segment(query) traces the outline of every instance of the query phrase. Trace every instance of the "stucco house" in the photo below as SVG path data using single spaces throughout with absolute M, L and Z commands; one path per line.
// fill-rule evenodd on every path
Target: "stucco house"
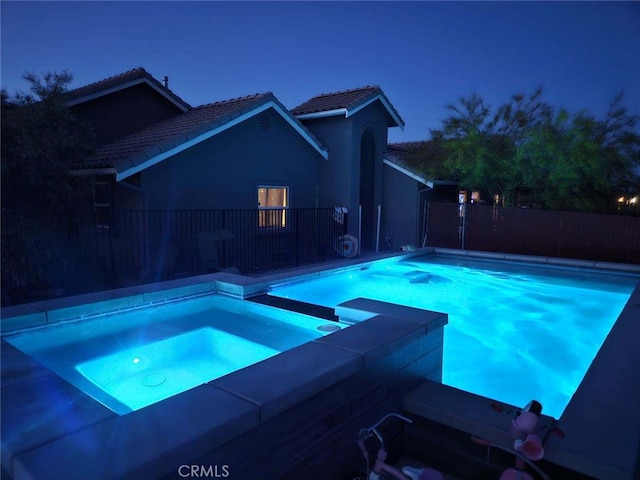
M 387 144 L 389 128 L 404 128 L 403 119 L 379 86 L 370 86 L 317 95 L 293 108 L 288 108 L 270 91 L 193 107 L 169 89 L 167 77 L 160 81 L 140 67 L 65 93 L 67 106 L 75 116 L 93 126 L 97 148 L 93 156 L 76 165 L 70 174 L 92 179 L 91 195 L 78 203 L 72 217 L 59 220 L 64 227 L 53 233 L 74 255 L 51 259 L 52 265 L 44 270 L 36 265 L 30 270 L 28 286 L 18 285 L 20 291 L 40 290 L 46 299 L 52 291 L 57 296 L 98 290 L 231 268 L 248 273 L 382 250 L 397 250 L 403 245 L 422 245 L 425 205 L 440 186 L 419 176 L 403 158 L 406 148 Z M 26 263 L 35 263 L 33 252 L 25 252 Z M 16 272 L 8 277 L 24 278 L 25 272 Z
M 91 228 L 104 231 L 111 251 L 123 252 L 136 249 L 130 243 L 144 244 L 144 250 L 112 263 L 115 270 L 122 271 L 130 264 L 140 265 L 162 262 L 174 265 L 178 254 L 167 253 L 167 243 L 180 243 L 175 250 L 193 250 L 195 232 L 186 234 L 166 224 L 185 222 L 164 216 L 154 230 L 148 218 L 135 217 L 136 226 L 132 227 L 132 216 L 123 217 L 120 212 L 221 212 L 205 226 L 190 227 L 197 233 L 204 228 L 239 241 L 225 243 L 225 262 L 248 272 L 258 267 L 259 244 L 268 244 L 276 233 L 287 240 L 265 256 L 276 258 L 300 247 L 301 232 L 309 227 L 311 220 L 290 216 L 301 209 L 338 209 L 347 213 L 334 232 L 331 219 L 314 230 L 328 230 L 326 239 L 307 245 L 306 257 L 323 258 L 338 249 L 334 239 L 345 232 L 360 240 L 357 254 L 387 249 L 397 250 L 401 245 L 420 245 L 426 204 L 434 185 L 414 172 L 402 159 L 401 150 L 388 145 L 388 128 L 404 128 L 404 121 L 378 85 L 317 95 L 289 110 L 270 92 L 219 101 L 194 108 L 169 89 L 167 77 L 160 82 L 141 67 L 68 92 L 67 105 L 76 116 L 94 125 L 98 151 L 71 173 L 93 178 L 93 195 L 83 207 L 93 218 Z M 207 271 L 209 264 L 219 267 L 217 259 L 184 260 L 177 271 Z M 242 227 L 234 226 L 230 235 L 227 217 L 235 211 L 246 211 Z M 247 241 L 253 242 L 249 255 L 245 250 Z M 166 270 L 164 263 L 154 270 Z
M 95 180 L 93 207 L 99 225 L 109 211 L 125 209 L 153 210 L 346 207 L 349 212 L 348 232 L 359 238 L 362 251 L 381 249 L 385 238 L 392 237 L 395 246 L 419 243 L 419 192 L 431 186 L 399 162 L 387 145 L 388 128 L 404 127 L 404 122 L 380 87 L 372 86 L 318 95 L 289 110 L 270 92 L 192 107 L 170 90 L 166 80 L 160 83 L 141 67 L 68 92 L 68 104 L 74 113 L 94 125 L 99 147 L 96 155 L 73 172 L 78 175 L 91 175 Z M 415 184 L 416 194 L 407 195 L 406 183 Z
M 320 181 L 323 200 L 329 204 L 346 206 L 351 213 L 352 220 L 348 232 L 360 239 L 360 246 L 363 251 L 374 251 L 379 245 L 380 237 L 384 235 L 383 219 L 390 211 L 383 196 L 384 175 L 383 160 L 387 146 L 388 128 L 404 127 L 404 121 L 378 86 L 369 86 L 361 88 L 319 95 L 292 109 L 292 113 L 311 130 L 330 151 L 329 162 L 321 166 Z

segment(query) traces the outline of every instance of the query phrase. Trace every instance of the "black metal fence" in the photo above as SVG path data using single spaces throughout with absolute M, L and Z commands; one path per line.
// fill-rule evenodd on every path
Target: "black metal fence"
M 108 222 L 96 223 L 94 216 L 49 214 L 2 214 L 2 305 L 6 305 L 121 287 L 224 270 L 247 274 L 329 260 L 340 256 L 335 241 L 346 232 L 346 218 L 336 215 L 333 208 L 318 209 L 148 211 L 117 211 L 112 213 Z
M 463 208 L 457 204 L 430 203 L 428 209 L 427 246 L 497 252 L 629 263 L 640 263 L 640 216 L 610 215 L 576 212 L 553 211 L 468 204 Z

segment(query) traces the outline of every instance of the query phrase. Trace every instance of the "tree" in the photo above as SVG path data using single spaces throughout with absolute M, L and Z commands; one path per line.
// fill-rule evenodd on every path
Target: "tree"
M 4 89 L 2 93 L 2 128 L 1 132 L 2 176 L 2 208 L 6 210 L 53 209 L 63 211 L 72 207 L 77 199 L 86 194 L 89 184 L 71 176 L 70 171 L 91 154 L 93 149 L 92 134 L 89 126 L 76 120 L 65 105 L 64 95 L 72 79 L 72 75 L 65 71 L 61 73 L 45 73 L 40 77 L 32 73 L 26 73 L 23 77 L 29 84 L 29 93 L 17 92 L 12 98 Z
M 491 115 L 491 108 L 476 93 L 466 97 L 460 98 L 458 104 L 451 104 L 446 107 L 450 114 L 443 122 L 443 129 L 432 132 L 432 137 L 442 144 L 447 158 L 440 166 L 437 174 L 442 178 L 459 180 L 461 188 L 473 190 L 483 190 L 492 197 L 497 196 L 505 203 L 509 203 L 521 182 L 519 170 L 513 165 L 514 147 L 513 139 L 502 129 L 498 128 L 499 114 Z
M 640 120 L 640 116 L 629 113 L 628 109 L 622 105 L 624 97 L 622 92 L 614 98 L 610 104 L 607 115 L 604 121 L 594 123 L 594 139 L 598 143 L 600 156 L 604 164 L 604 174 L 609 183 L 611 191 L 616 198 L 621 197 L 628 199 L 640 193 L 640 137 L 637 126 Z
M 621 196 L 628 197 L 640 191 L 640 178 L 637 170 L 640 163 L 640 136 L 634 132 L 638 116 L 629 115 L 627 109 L 621 106 L 622 96 L 618 94 L 612 102 L 606 118 L 600 122 L 587 112 L 572 115 L 563 109 L 546 123 L 532 131 L 519 151 L 520 155 L 529 160 L 525 165 L 526 184 L 531 186 L 531 199 L 547 208 L 602 212 L 611 212 L 617 208 L 616 199 Z
M 425 152 L 417 152 L 412 164 L 423 166 L 422 171 L 432 178 L 457 180 L 462 188 L 482 191 L 500 199 L 501 205 L 538 205 L 546 208 L 606 212 L 616 208 L 615 199 L 621 197 L 628 198 L 640 191 L 640 178 L 638 174 L 640 163 L 640 138 L 636 131 L 638 117 L 630 114 L 622 104 L 623 95 L 615 96 L 604 121 L 597 120 L 586 111 L 573 115 L 563 109 L 558 110 L 542 100 L 542 89 L 537 89 L 531 95 L 515 94 L 492 114 L 491 108 L 476 94 L 461 98 L 457 105 L 447 105 L 449 116 L 444 119 L 442 129 L 431 131 L 432 140 L 444 153 L 444 160 L 433 165 Z
M 92 153 L 92 135 L 89 127 L 75 119 L 65 105 L 64 95 L 72 79 L 68 72 L 44 74 L 40 77 L 31 73 L 23 75 L 30 85 L 29 93 L 18 92 L 12 96 L 2 89 L 1 162 L 2 238 L 1 247 L 3 304 L 28 301 L 32 290 L 53 288 L 46 275 L 52 271 L 69 271 L 78 253 L 69 240 L 70 226 L 64 214 L 73 212 L 80 199 L 87 195 L 91 187 L 89 180 L 72 176 L 69 172 Z

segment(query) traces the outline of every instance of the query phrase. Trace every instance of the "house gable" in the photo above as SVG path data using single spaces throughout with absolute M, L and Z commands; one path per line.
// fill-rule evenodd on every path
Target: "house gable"
M 417 182 L 426 186 L 433 189 L 434 183 L 425 179 L 419 175 L 407 169 L 396 163 L 392 160 L 385 158 L 383 161 L 384 164 Z
M 65 96 L 67 106 L 76 117 L 91 124 L 94 130 L 96 145 L 101 146 L 159 122 L 174 117 L 190 110 L 190 106 L 143 69 L 139 68 L 68 92 Z
M 326 162 L 290 125 L 275 109 L 269 108 L 233 126 L 140 172 L 141 184 L 149 209 L 255 209 L 258 205 L 258 188 L 266 186 L 275 187 L 284 187 L 288 189 L 288 206 L 294 208 L 311 208 L 317 206 L 319 168 Z
M 273 94 L 266 93 L 205 105 L 191 110 L 179 116 L 157 124 L 100 148 L 95 156 L 87 167 L 113 167 L 116 171 L 116 180 L 120 181 L 181 152 L 239 124 L 269 109 L 275 110 L 313 149 L 325 159 L 328 159 L 328 152 L 307 129 L 286 110 Z
M 291 111 L 299 120 L 305 120 L 333 116 L 343 116 L 347 118 L 355 114 L 375 102 L 380 102 L 383 106 L 388 116 L 388 126 L 404 128 L 404 122 L 396 110 L 383 92 L 379 86 L 367 86 L 359 88 L 337 92 L 318 95 L 291 110 Z
M 147 85 L 168 101 L 173 104 L 182 111 L 186 111 L 190 109 L 190 105 L 183 100 L 152 76 L 141 66 L 118 75 L 113 76 L 85 86 L 77 88 L 66 93 L 66 105 L 70 107 L 93 100 L 138 85 L 143 84 Z
M 433 189 L 435 185 L 440 185 L 453 186 L 458 185 L 458 182 L 444 179 L 426 179 L 423 174 L 411 165 L 410 158 L 420 152 L 424 152 L 429 156 L 431 141 L 416 141 L 412 142 L 405 142 L 388 144 L 384 159 L 384 163 L 389 166 L 423 184 Z M 430 154 L 429 159 L 433 162 L 442 161 Z

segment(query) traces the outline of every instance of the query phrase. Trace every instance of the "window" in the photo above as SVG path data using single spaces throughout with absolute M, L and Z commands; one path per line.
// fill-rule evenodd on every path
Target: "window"
M 286 227 L 286 210 L 289 205 L 289 188 L 280 186 L 258 186 L 259 227 Z

